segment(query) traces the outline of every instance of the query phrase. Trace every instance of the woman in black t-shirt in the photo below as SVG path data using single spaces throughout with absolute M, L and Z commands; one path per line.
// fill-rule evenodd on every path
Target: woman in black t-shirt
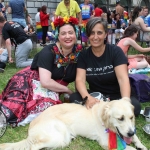
M 99 102 L 99 100 L 91 96 L 90 93 L 95 92 L 99 92 L 110 98 L 110 100 L 119 99 L 123 97 L 129 97 L 131 98 L 131 102 L 135 107 L 135 115 L 139 114 L 141 109 L 139 101 L 134 97 L 132 96 L 130 97 L 130 90 L 130 86 L 127 68 L 127 59 L 124 54 L 122 50 L 118 47 L 114 45 L 105 44 L 105 40 L 107 36 L 107 23 L 100 18 L 96 17 L 95 18 L 91 18 L 88 22 L 86 28 L 86 33 L 89 39 L 91 45 L 88 49 L 81 52 L 79 57 L 78 60 L 77 66 L 76 83 L 76 87 L 78 91 L 78 92 L 71 95 L 70 97 L 70 101 L 80 103 L 85 102 L 85 104 L 88 109 L 90 108 L 95 104 Z M 87 90 L 86 85 L 86 81 L 88 82 L 89 86 L 89 90 Z
M 54 21 L 54 25 L 57 33 L 58 33 L 58 41 L 54 44 L 49 45 L 45 47 L 35 56 L 31 66 L 20 71 L 11 78 L 7 85 L 2 94 L 1 107 L 2 110 L 7 117 L 7 121 L 11 124 L 14 123 L 16 124 L 20 122 L 24 119 L 31 114 L 36 114 L 43 111 L 50 106 L 61 103 L 58 94 L 65 93 L 72 94 L 72 91 L 67 87 L 68 83 L 75 81 L 76 69 L 78 56 L 80 52 L 83 49 L 81 44 L 75 44 L 77 40 L 75 26 L 78 22 L 76 18 L 71 17 L 69 18 L 59 18 Z

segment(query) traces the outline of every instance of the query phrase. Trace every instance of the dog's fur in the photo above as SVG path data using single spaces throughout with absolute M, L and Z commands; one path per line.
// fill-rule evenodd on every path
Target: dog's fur
M 92 140 L 96 140 L 103 149 L 108 149 L 108 135 L 105 131 L 106 127 L 117 133 L 120 132 L 120 134 L 126 137 L 132 136 L 132 140 L 136 147 L 144 150 L 148 149 L 144 146 L 143 146 L 137 137 L 134 133 L 134 129 L 135 127 L 134 122 L 134 118 L 133 107 L 130 102 L 129 98 L 124 98 L 120 100 L 115 100 L 110 102 L 106 102 L 100 101 L 100 103 L 96 104 L 89 110 L 85 107 L 81 105 L 77 104 L 64 104 L 56 105 L 47 109 L 43 112 L 35 119 L 31 122 L 29 127 L 27 139 L 21 141 L 16 143 L 8 143 L 0 144 L 0 150 L 38 150 L 45 147 L 51 148 L 53 149 L 59 147 L 65 147 L 70 143 L 72 138 L 74 138 L 79 135 L 80 136 L 88 138 Z M 126 150 L 135 149 L 134 147 L 127 146 Z

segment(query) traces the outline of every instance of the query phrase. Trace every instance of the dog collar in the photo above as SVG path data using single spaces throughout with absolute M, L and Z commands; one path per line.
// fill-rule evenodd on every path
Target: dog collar
M 108 133 L 109 134 L 108 139 L 109 137 L 108 142 L 108 146 L 109 150 L 124 150 L 126 147 L 126 143 L 119 135 L 108 129 L 105 129 L 106 133 Z

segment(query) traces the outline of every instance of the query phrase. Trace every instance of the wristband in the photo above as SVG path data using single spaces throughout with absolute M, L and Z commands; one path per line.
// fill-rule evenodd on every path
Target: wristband
M 86 102 L 88 98 L 88 97 L 87 95 L 84 99 L 83 97 L 82 105 L 84 105 Z

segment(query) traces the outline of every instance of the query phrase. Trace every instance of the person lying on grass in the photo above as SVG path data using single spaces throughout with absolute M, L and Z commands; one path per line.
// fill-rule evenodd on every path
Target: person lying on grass
M 139 69 L 149 67 L 150 69 L 150 66 L 148 62 L 146 60 L 144 55 L 143 54 L 129 55 L 128 54 L 129 47 L 131 46 L 138 51 L 144 53 L 144 52 L 148 52 L 150 51 L 150 47 L 144 48 L 137 44 L 135 40 L 136 40 L 138 33 L 138 29 L 136 25 L 130 25 L 125 31 L 122 39 L 118 42 L 117 46 L 119 46 L 123 51 L 127 57 L 128 58 L 129 66 L 128 64 L 128 69 Z

